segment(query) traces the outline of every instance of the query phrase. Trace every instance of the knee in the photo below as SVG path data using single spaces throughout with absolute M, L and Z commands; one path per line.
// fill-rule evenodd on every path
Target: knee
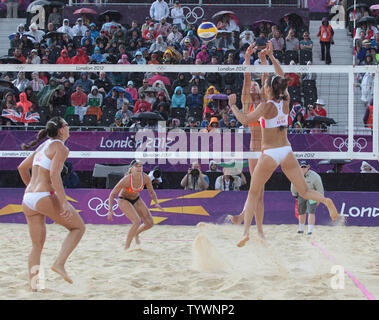
M 141 220 L 139 219 L 134 219 L 136 220 L 132 220 L 132 227 L 134 228 L 138 228 L 141 224 Z
M 146 224 L 144 224 L 148 227 L 146 228 L 151 228 L 155 225 L 154 224 L 153 220 L 149 220 L 149 222 L 148 220 Z

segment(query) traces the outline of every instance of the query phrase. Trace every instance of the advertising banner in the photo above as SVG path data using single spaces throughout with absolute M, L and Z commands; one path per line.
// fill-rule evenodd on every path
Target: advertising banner
M 164 211 L 154 207 L 147 190 L 142 190 L 141 196 L 152 214 L 155 224 L 180 225 L 195 225 L 200 222 L 223 224 L 228 214 L 236 215 L 242 211 L 247 195 L 245 191 L 210 191 L 156 190 L 157 196 Z M 379 192 L 326 192 L 326 196 L 332 198 L 341 215 L 344 215 L 346 226 L 379 226 Z M 108 198 L 111 190 L 97 189 L 66 189 L 69 202 L 76 208 L 86 224 L 126 224 L 130 222 L 120 210 L 115 200 L 113 206 L 116 215 L 111 223 L 106 219 L 109 206 Z M 264 224 L 298 224 L 295 214 L 295 201 L 290 192 L 280 191 L 276 192 L 266 192 L 264 199 L 265 209 Z M 27 223 L 21 206 L 24 189 L 12 189 L 1 189 L 0 198 L 0 223 Z M 316 211 L 316 225 L 333 225 L 325 206 L 321 204 Z M 52 222 L 48 219 L 48 224 Z

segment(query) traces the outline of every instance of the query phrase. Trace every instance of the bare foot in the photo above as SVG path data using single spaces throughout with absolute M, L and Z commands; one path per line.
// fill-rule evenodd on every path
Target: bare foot
M 54 264 L 51 268 L 51 270 L 57 273 L 62 276 L 64 280 L 71 284 L 73 284 L 73 282 L 71 278 L 68 275 L 65 270 L 64 266 L 59 266 Z
M 333 199 L 327 198 L 325 203 L 327 207 L 331 218 L 333 222 L 337 221 L 338 217 L 339 219 L 339 214 L 332 200 Z
M 244 218 L 243 214 L 239 214 L 241 215 L 232 216 L 234 215 L 228 215 L 227 218 L 229 220 L 234 224 L 241 224 Z
M 244 236 L 238 243 L 237 246 L 239 247 L 243 247 L 248 240 L 249 242 L 249 236 L 248 235 Z

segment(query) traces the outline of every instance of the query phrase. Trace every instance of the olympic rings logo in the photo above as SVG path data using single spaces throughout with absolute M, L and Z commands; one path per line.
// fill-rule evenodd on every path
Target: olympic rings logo
M 109 199 L 106 199 L 104 202 L 101 198 L 97 197 L 93 197 L 95 198 L 91 198 L 88 202 L 88 207 L 93 211 L 95 211 L 98 216 L 103 217 L 107 216 L 109 209 Z M 114 204 L 112 208 L 114 212 L 118 207 L 117 201 L 116 200 L 116 204 Z M 123 216 L 123 213 L 119 214 L 114 213 L 114 216 L 119 217 Z M 104 210 L 101 209 L 106 209 Z
M 184 6 L 183 8 L 182 6 L 183 12 L 183 14 L 187 23 L 193 24 L 198 23 L 196 22 L 204 17 L 204 11 L 201 7 L 197 6 L 192 9 L 186 6 Z
M 347 151 L 348 147 L 348 138 L 344 139 L 342 137 L 338 137 L 333 140 L 333 146 L 341 152 L 342 151 Z M 367 144 L 367 140 L 364 138 L 358 138 L 357 140 L 353 140 L 353 148 L 354 148 L 360 152 L 366 148 L 368 143 Z

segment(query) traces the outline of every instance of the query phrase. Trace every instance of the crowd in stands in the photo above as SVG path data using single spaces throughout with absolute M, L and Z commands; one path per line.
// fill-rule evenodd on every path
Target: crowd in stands
M 46 30 L 39 30 L 34 22 L 28 27 L 20 24 L 11 37 L 9 55 L 23 64 L 234 64 L 243 64 L 246 48 L 255 41 L 261 51 L 269 39 L 273 44 L 276 57 L 284 64 L 311 64 L 313 44 L 307 27 L 287 13 L 278 25 L 265 21 L 258 21 L 251 26 L 240 26 L 233 15 L 223 15 L 217 23 L 218 37 L 212 41 L 203 44 L 197 35 L 197 26 L 184 22 L 181 5 L 178 0 L 170 11 L 165 1 L 158 0 L 152 3 L 149 14 L 142 25 L 133 20 L 129 25 L 122 25 L 106 15 L 103 22 L 92 21 L 89 15 L 78 18 L 74 21 L 62 18 L 61 8 L 54 8 L 48 17 Z M 84 72 L 80 73 L 66 72 L 40 72 L 26 73 L 22 71 L 16 74 L 11 72 L 1 74 L 1 81 L 8 83 L 12 90 L 0 90 L 1 111 L 13 109 L 21 113 L 39 114 L 28 125 L 44 125 L 49 118 L 56 115 L 64 116 L 71 126 L 106 127 L 116 131 L 126 130 L 133 131 L 143 128 L 156 128 L 158 121 L 151 119 L 137 119 L 139 113 L 153 112 L 166 121 L 168 127 L 202 128 L 206 131 L 214 131 L 223 128 L 237 128 L 241 126 L 231 113 L 225 97 L 233 92 L 240 96 L 243 78 L 241 74 L 227 73 L 164 73 Z M 300 74 L 288 73 L 291 100 L 291 132 L 297 133 L 326 131 L 321 125 L 305 121 L 318 115 L 318 106 L 326 105 L 321 101 L 315 105 L 317 99 L 316 74 Z M 24 120 L 16 121 L 2 116 L 2 124 L 10 126 Z M 252 58 L 251 64 L 260 64 L 257 52 Z M 253 79 L 260 82 L 259 75 L 252 74 Z M 212 94 L 220 95 L 217 99 L 209 98 Z

